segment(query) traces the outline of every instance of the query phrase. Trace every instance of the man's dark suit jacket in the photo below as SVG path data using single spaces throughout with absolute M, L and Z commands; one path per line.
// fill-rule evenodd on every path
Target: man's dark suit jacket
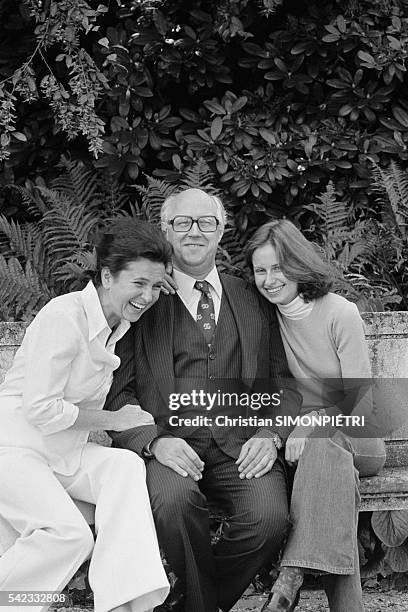
M 116 352 L 121 360 L 121 365 L 114 375 L 113 383 L 104 408 L 114 411 L 127 404 L 139 404 L 156 419 L 159 415 L 170 414 L 168 404 L 169 394 L 175 391 L 173 356 L 173 335 L 178 326 L 174 314 L 174 303 L 178 296 L 161 295 L 158 301 L 137 323 L 133 324 L 127 333 L 116 346 Z M 274 414 L 297 416 L 302 402 L 289 371 L 275 311 L 250 285 L 241 279 L 220 273 L 220 278 L 223 288 L 223 299 L 227 298 L 235 320 L 241 345 L 242 379 L 257 389 L 257 380 L 271 380 L 269 389 L 271 393 L 281 391 L 281 406 Z M 122 432 L 109 432 L 115 446 L 129 449 L 141 454 L 143 448 L 162 431 L 153 425 L 138 427 Z M 234 431 L 224 427 L 226 433 L 223 448 L 230 456 L 237 457 L 243 442 L 241 431 L 238 439 L 234 440 Z M 274 427 L 273 431 L 285 439 L 294 427 Z M 254 435 L 254 428 L 247 428 L 246 440 Z M 268 432 L 259 430 L 257 435 L 261 436 Z M 181 438 L 183 434 L 173 433 Z

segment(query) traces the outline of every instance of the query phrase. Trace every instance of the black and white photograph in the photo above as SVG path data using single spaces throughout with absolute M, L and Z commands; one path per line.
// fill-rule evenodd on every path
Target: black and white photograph
M 399 0 L 0 0 L 0 612 L 408 612 L 408 140 L 408 1 Z

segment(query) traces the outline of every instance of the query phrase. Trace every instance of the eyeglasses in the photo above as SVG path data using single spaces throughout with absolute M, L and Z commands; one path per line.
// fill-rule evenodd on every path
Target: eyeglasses
M 198 228 L 201 232 L 206 233 L 211 233 L 216 231 L 218 226 L 221 222 L 214 216 L 202 216 L 195 219 L 189 216 L 175 216 L 173 219 L 168 221 L 168 222 L 172 227 L 175 232 L 185 232 L 189 231 L 192 227 L 194 223 L 197 223 Z

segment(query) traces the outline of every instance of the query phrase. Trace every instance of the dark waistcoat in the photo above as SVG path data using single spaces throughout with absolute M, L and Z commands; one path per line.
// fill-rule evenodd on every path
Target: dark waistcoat
M 174 337 L 173 351 L 174 357 L 174 372 L 176 380 L 186 379 L 240 379 L 242 370 L 241 361 L 241 347 L 237 328 L 233 314 L 224 293 L 222 297 L 219 316 L 212 342 L 209 347 L 202 332 L 178 296 L 175 300 Z
M 192 389 L 213 393 L 240 393 L 242 389 L 242 369 L 241 344 L 235 320 L 227 298 L 223 293 L 219 316 L 212 342 L 208 345 L 202 332 L 180 299 L 176 297 L 175 302 L 173 345 L 175 388 L 178 393 L 191 393 Z M 226 454 L 237 457 L 241 447 L 246 438 L 245 427 L 218 427 L 214 425 L 210 429 L 213 437 Z M 216 415 L 225 414 L 238 416 L 242 411 L 235 404 L 226 406 L 215 406 L 208 413 L 203 407 L 187 406 L 178 413 L 190 416 L 203 415 L 211 417 L 214 423 Z M 183 438 L 203 436 L 208 428 L 200 426 L 183 429 Z

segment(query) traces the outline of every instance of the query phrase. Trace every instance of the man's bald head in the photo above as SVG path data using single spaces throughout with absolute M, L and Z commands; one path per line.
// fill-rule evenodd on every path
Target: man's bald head
M 214 266 L 217 248 L 223 233 L 226 219 L 225 211 L 220 199 L 207 193 L 201 189 L 191 188 L 182 191 L 166 199 L 161 210 L 162 228 L 173 247 L 173 262 L 175 267 L 185 273 L 197 279 L 204 279 Z

